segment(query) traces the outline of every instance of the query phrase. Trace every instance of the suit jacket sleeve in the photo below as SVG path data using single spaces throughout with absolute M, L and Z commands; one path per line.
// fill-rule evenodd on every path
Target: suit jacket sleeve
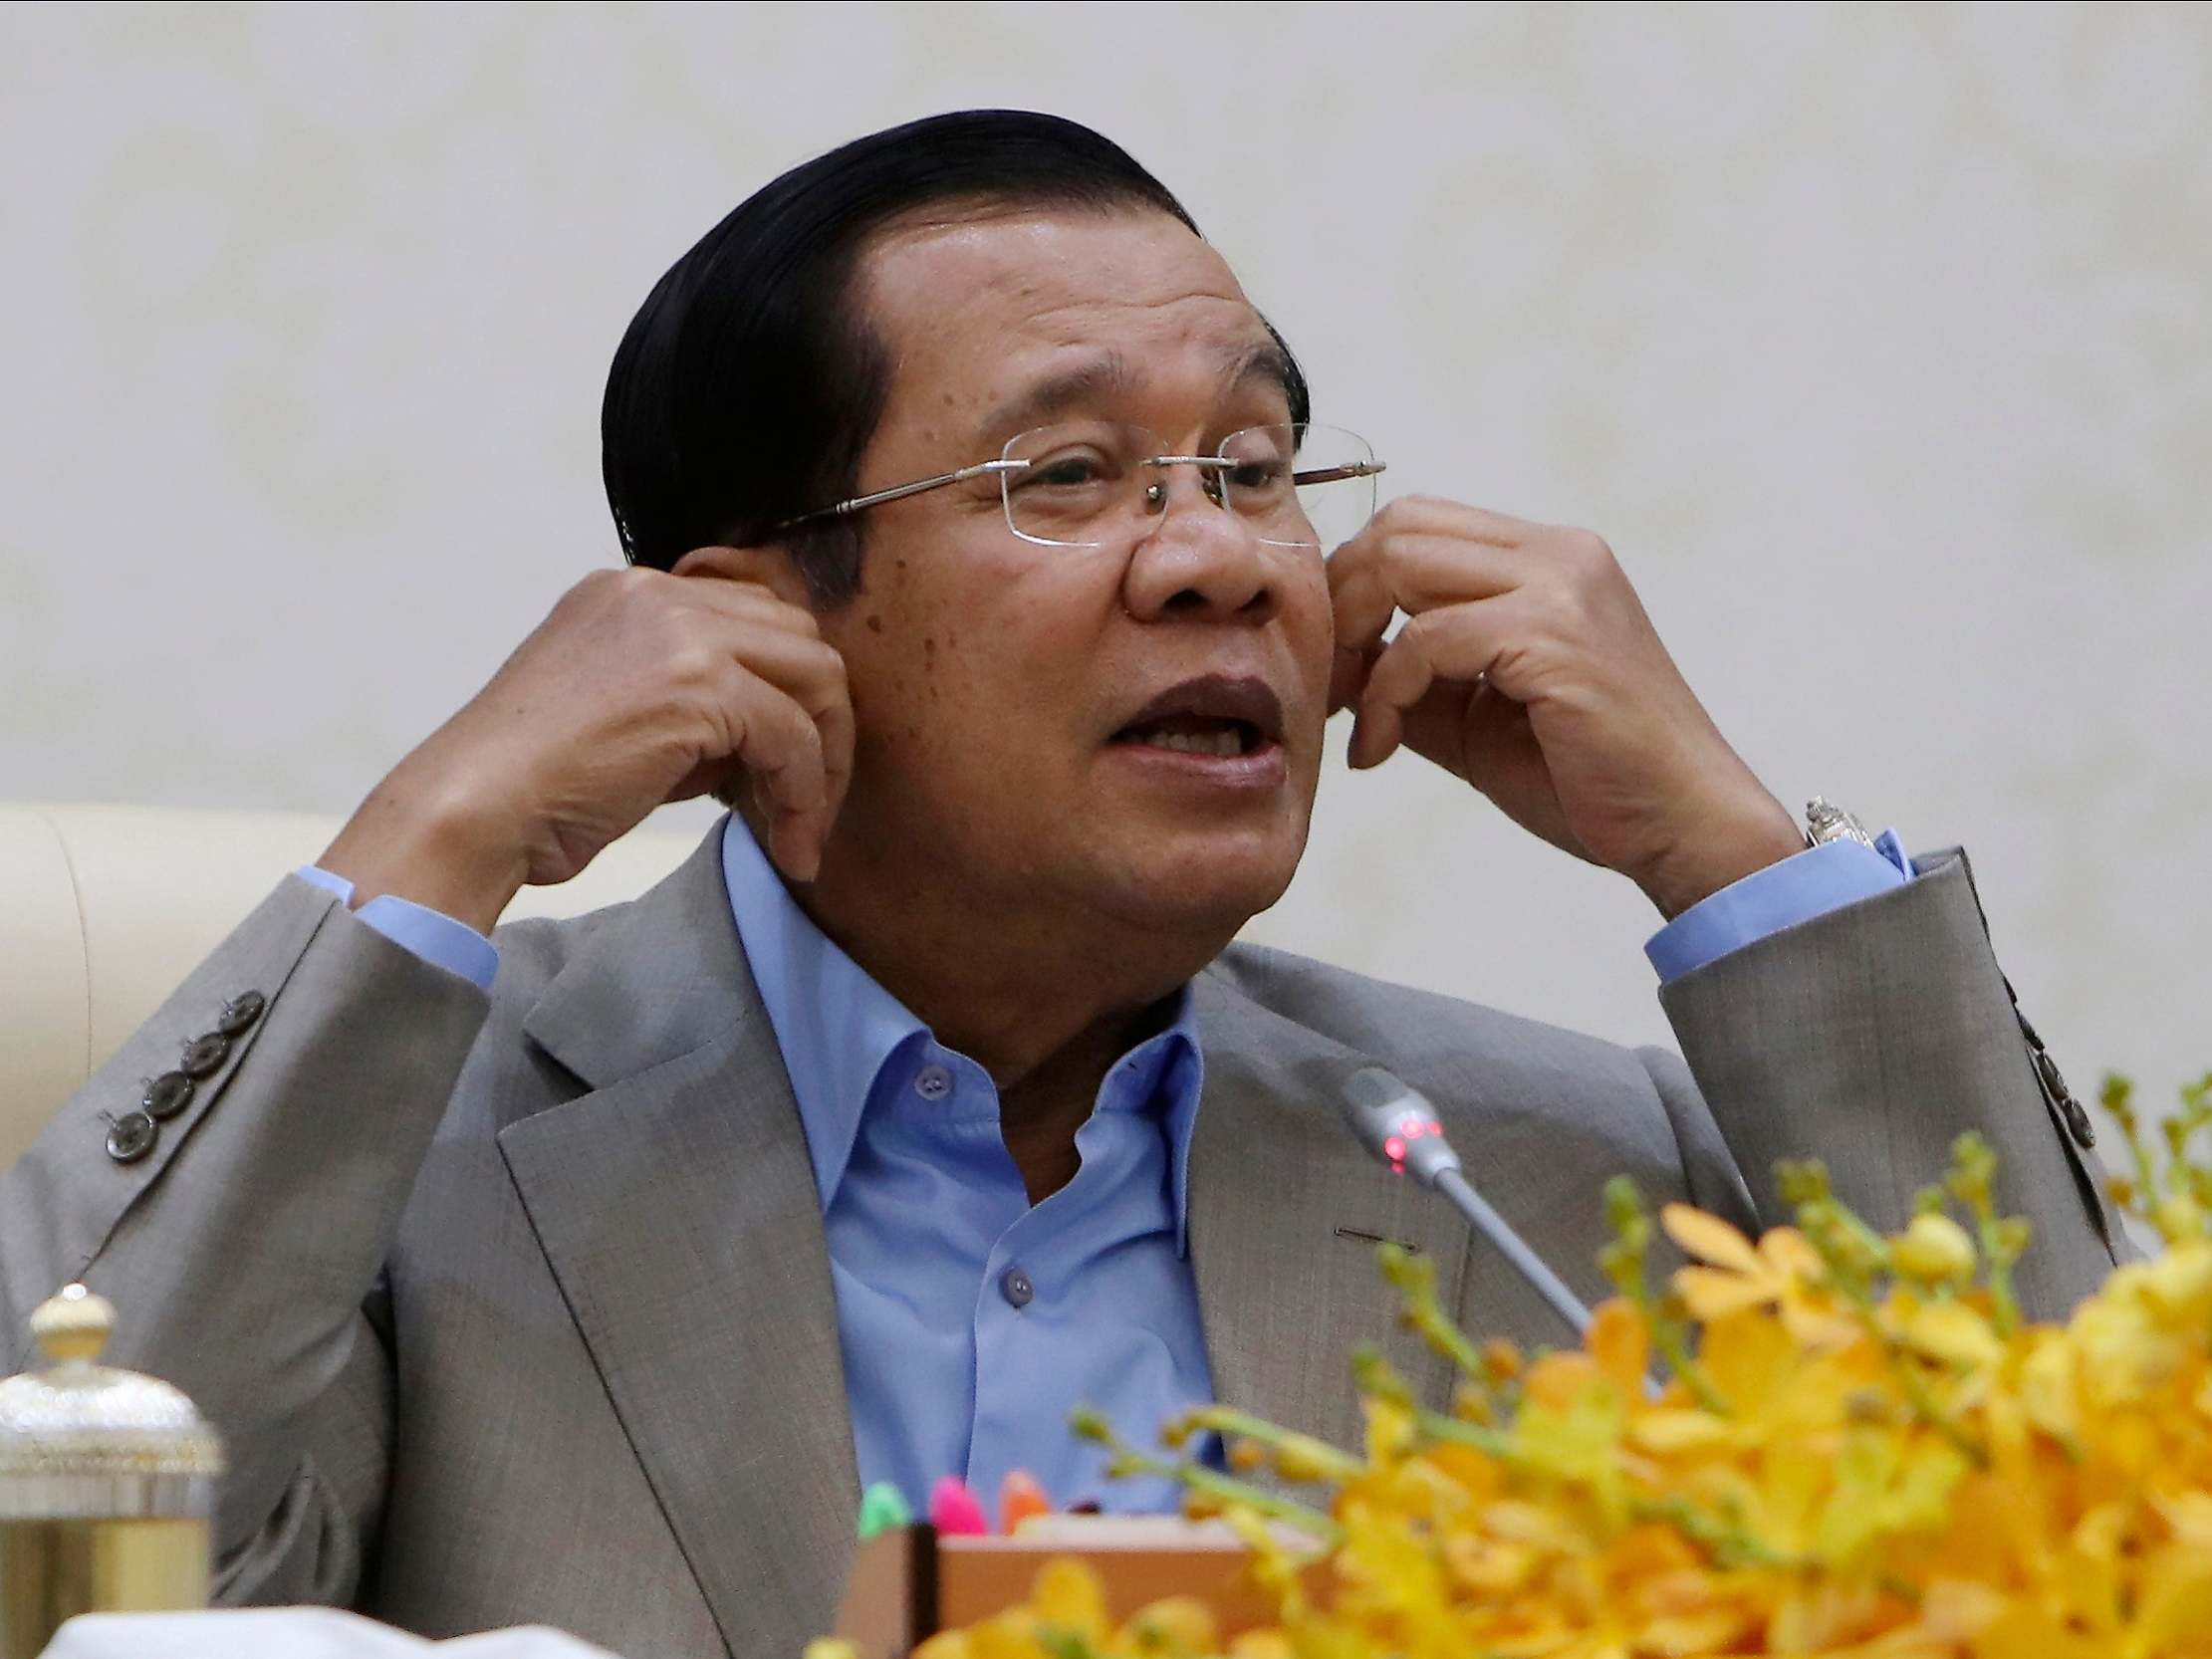
M 1664 986 L 1660 995 L 1705 1107 L 1766 1226 L 1787 1219 L 1773 1177 L 1778 1159 L 1815 1156 L 1826 1162 L 1840 1194 L 1885 1231 L 1902 1226 L 1918 1188 L 1942 1178 L 1958 1134 L 1978 1129 L 2000 1153 L 1999 1208 L 2030 1219 L 2035 1239 L 2017 1277 L 2024 1307 L 2041 1316 L 2060 1316 L 2096 1286 L 2113 1262 L 2117 1227 L 2102 1203 L 2095 1168 L 2041 1088 L 1989 937 L 1963 852 L 1923 860 L 1916 880 L 1750 944 Z M 1684 1135 L 1692 1187 L 1728 1188 L 1730 1171 L 1694 1167 L 1711 1153 L 1710 1136 Z M 1678 1123 L 1706 1115 L 1656 1066 L 1653 1073 Z
M 411 1185 L 489 1003 L 483 992 L 364 925 L 328 892 L 289 877 L 68 1103 L 0 1185 L 0 1372 L 25 1364 L 29 1312 L 63 1283 L 82 1279 L 119 1308 L 112 1360 L 182 1386 L 224 1437 L 230 1466 L 217 1498 L 216 1539 L 220 1600 L 350 1600 L 377 1520 L 389 1434 L 390 1364 L 378 1312 L 378 1276 Z M 210 1031 L 227 1000 L 257 990 L 268 1006 L 139 1160 L 120 1163 L 105 1148 L 110 1120 L 136 1109 L 146 1078 L 174 1067 L 181 1044 Z

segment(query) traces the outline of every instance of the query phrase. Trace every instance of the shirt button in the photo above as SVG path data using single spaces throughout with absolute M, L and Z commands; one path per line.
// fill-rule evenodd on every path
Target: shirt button
M 1012 1305 L 1018 1308 L 1028 1305 L 1034 1298 L 1035 1292 L 1033 1283 L 1025 1272 L 1017 1267 L 1008 1269 L 1002 1276 L 1000 1286 L 1003 1297 Z
M 917 1074 L 913 1085 L 916 1093 L 926 1100 L 941 1100 L 951 1092 L 953 1080 L 949 1069 L 939 1065 L 923 1066 Z

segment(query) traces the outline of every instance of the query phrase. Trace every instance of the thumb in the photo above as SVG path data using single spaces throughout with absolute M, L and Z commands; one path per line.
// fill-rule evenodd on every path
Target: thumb
M 1356 703 L 1365 684 L 1370 669 L 1380 650 L 1379 646 L 1365 650 L 1340 645 L 1334 649 L 1331 672 L 1328 707 L 1331 715 Z

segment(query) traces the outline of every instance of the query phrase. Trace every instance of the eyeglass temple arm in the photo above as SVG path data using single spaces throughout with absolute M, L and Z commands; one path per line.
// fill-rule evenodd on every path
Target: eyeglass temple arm
M 1293 483 L 1301 486 L 1374 475 L 1385 470 L 1386 462 L 1350 463 L 1335 467 L 1294 471 Z M 1161 455 L 1149 458 L 1142 464 L 1154 467 L 1189 464 L 1202 467 L 1233 468 L 1244 464 L 1235 457 L 1214 455 Z
M 1353 463 L 1331 467 L 1293 472 L 1293 483 L 1300 486 L 1377 475 L 1386 470 L 1387 462 L 1376 461 Z
M 779 532 L 827 519 L 846 517 L 875 506 L 930 491 L 980 476 L 1027 467 L 1030 462 L 999 459 L 980 463 L 944 474 L 849 499 L 780 523 L 776 528 Z
M 1386 470 L 1386 462 L 1346 463 L 1332 467 L 1293 471 L 1292 478 L 1293 486 L 1300 487 L 1375 475 Z M 1188 465 L 1219 470 L 1233 469 L 1242 464 L 1237 458 L 1217 455 L 1161 455 L 1148 458 L 1142 465 L 1156 468 L 1177 465 Z

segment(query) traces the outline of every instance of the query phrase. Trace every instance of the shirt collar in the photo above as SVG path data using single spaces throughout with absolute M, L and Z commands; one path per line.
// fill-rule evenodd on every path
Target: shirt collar
M 935 1042 L 926 1026 L 817 928 L 791 896 L 741 818 L 733 813 L 724 822 L 721 852 L 726 886 L 736 930 L 784 1060 L 801 1117 L 820 1200 L 827 1211 L 848 1166 L 871 1089 L 884 1067 Z M 1160 1110 L 1168 1138 L 1170 1181 L 1179 1252 L 1187 1249 L 1187 1170 L 1189 1146 L 1202 1084 L 1202 1061 L 1191 991 L 1187 985 L 1177 993 L 1170 1025 L 1123 1056 L 1101 1090 L 1101 1101 Z

